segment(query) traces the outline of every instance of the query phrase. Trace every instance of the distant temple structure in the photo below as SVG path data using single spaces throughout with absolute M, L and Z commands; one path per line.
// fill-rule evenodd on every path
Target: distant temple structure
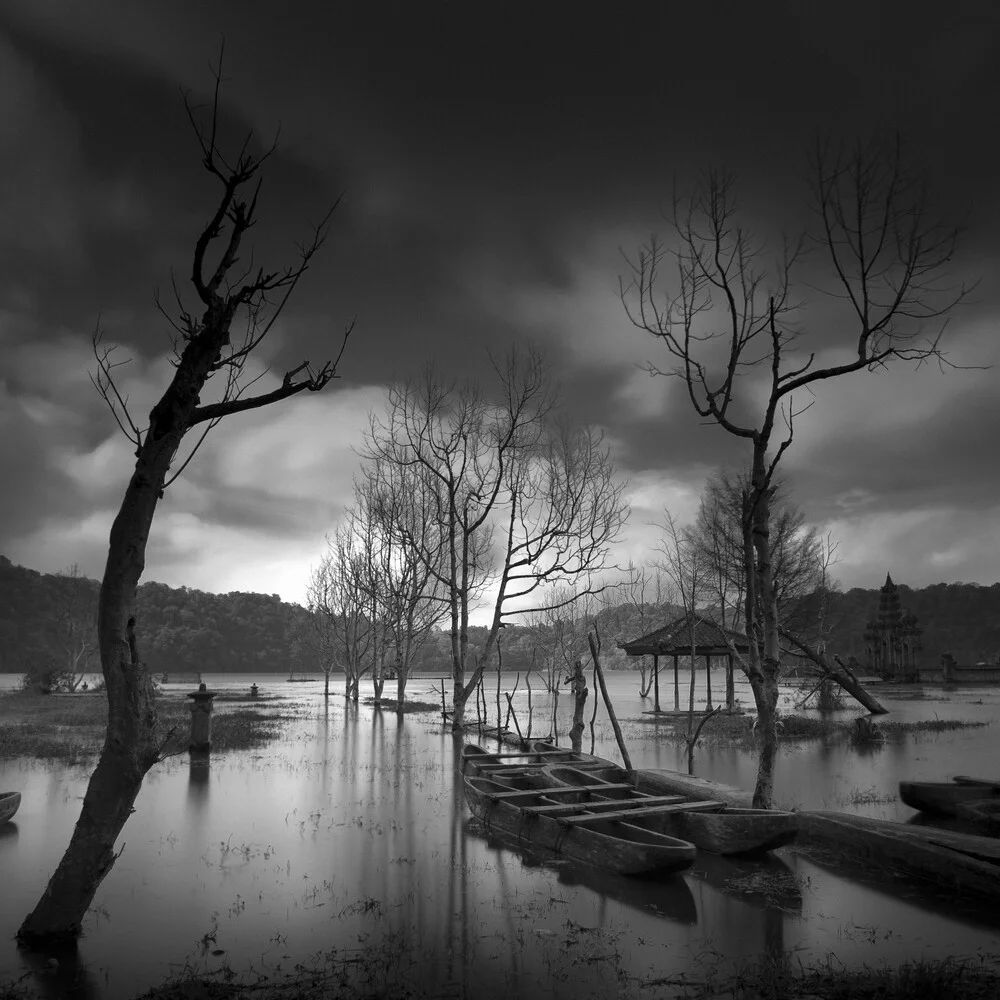
M 870 673 L 877 674 L 888 680 L 911 682 L 918 680 L 917 653 L 921 651 L 920 637 L 923 631 L 918 625 L 916 617 L 901 607 L 896 586 L 887 572 L 886 580 L 881 589 L 877 620 L 868 621 L 864 635 L 867 668 Z

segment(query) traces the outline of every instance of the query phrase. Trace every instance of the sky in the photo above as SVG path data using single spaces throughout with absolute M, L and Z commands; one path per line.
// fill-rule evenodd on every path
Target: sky
M 934 213 L 963 228 L 948 277 L 979 285 L 949 320 L 944 343 L 954 367 L 898 365 L 820 385 L 781 464 L 806 520 L 839 544 L 833 573 L 844 588 L 879 586 L 887 572 L 906 585 L 1000 581 L 1000 463 L 996 463 L 1000 301 L 995 129 L 1000 86 L 1000 17 L 993 3 L 951 3 L 927 17 L 911 4 L 870 2 L 675 5 L 295 3 L 283 14 L 276 5 L 170 0 L 123 4 L 100 0 L 3 0 L 0 4 L 0 450 L 0 554 L 42 572 L 78 565 L 87 576 L 101 577 L 110 526 L 135 459 L 91 382 L 95 329 L 127 364 L 116 370 L 134 412 L 148 411 L 170 378 L 170 327 L 154 304 L 157 290 L 169 301 L 172 272 L 186 297 L 193 247 L 216 197 L 185 115 L 182 94 L 207 101 L 221 42 L 225 38 L 223 114 L 228 142 L 251 129 L 266 145 L 280 128 L 279 147 L 266 166 L 254 238 L 255 260 L 281 266 L 338 197 L 330 237 L 255 361 L 265 387 L 306 358 L 319 362 L 336 354 L 345 326 L 356 322 L 337 380 L 324 391 L 230 418 L 217 428 L 160 504 L 149 543 L 145 579 L 215 591 L 259 591 L 298 601 L 351 495 L 368 412 L 381 406 L 387 384 L 414 376 L 431 360 L 450 378 L 486 379 L 490 355 L 530 341 L 553 363 L 568 416 L 604 429 L 633 510 L 615 559 L 650 559 L 664 506 L 682 522 L 692 519 L 707 475 L 747 461 L 746 445 L 696 417 L 678 380 L 649 377 L 643 364 L 668 364 L 659 344 L 629 323 L 618 294 L 630 258 L 652 233 L 667 236 L 670 199 L 711 166 L 731 170 L 746 223 L 769 245 L 816 224 L 808 209 L 807 152 L 817 138 L 848 142 L 898 134 L 925 179 Z M 843 356 L 856 332 L 822 290 L 815 253 L 800 276 L 801 326 L 822 359 Z M 760 394 L 752 378 L 743 387 L 749 407 Z

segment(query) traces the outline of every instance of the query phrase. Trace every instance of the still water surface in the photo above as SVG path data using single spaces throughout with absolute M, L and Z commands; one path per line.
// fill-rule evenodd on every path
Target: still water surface
M 354 965 L 356 975 L 388 994 L 415 987 L 440 996 L 612 996 L 721 963 L 736 964 L 766 951 L 790 953 L 807 962 L 833 954 L 846 965 L 995 952 L 1000 918 L 968 901 L 933 896 L 901 880 L 840 868 L 785 848 L 768 865 L 702 857 L 690 873 L 659 881 L 628 879 L 559 861 L 529 857 L 488 837 L 468 813 L 454 772 L 459 746 L 433 713 L 404 716 L 345 704 L 340 692 L 324 705 L 320 685 L 289 685 L 280 677 L 206 676 L 211 689 L 247 688 L 250 682 L 300 703 L 301 717 L 264 751 L 212 755 L 210 763 L 174 757 L 150 772 L 119 846 L 125 851 L 100 889 L 76 957 L 33 979 L 51 995 L 121 999 L 185 967 L 284 970 L 336 947 L 341 958 L 360 955 L 363 946 L 382 945 L 379 967 Z M 844 740 L 803 742 L 782 747 L 776 785 L 783 804 L 905 819 L 913 814 L 895 798 L 899 779 L 981 771 L 1000 749 L 998 727 L 907 735 L 875 752 L 859 756 Z M 17 760 L 0 762 L 0 787 L 24 793 L 16 822 L 0 829 L 0 872 L 4 880 L 0 925 L 0 980 L 27 973 L 33 959 L 17 951 L 11 937 L 40 894 L 68 841 L 88 779 L 88 770 Z M 611 693 L 637 766 L 684 767 L 684 748 L 656 740 L 657 725 L 640 721 L 651 703 L 638 699 L 636 675 L 611 675 Z M 1000 711 L 1000 690 L 941 691 L 921 699 L 884 699 L 892 718 L 994 720 Z M 751 789 L 756 765 L 746 750 L 705 746 L 696 753 L 696 773 Z M 597 720 L 597 753 L 618 757 L 603 710 Z M 536 733 L 546 730 L 547 698 L 536 689 L 533 698 Z M 435 701 L 429 680 L 411 680 L 407 696 Z M 570 726 L 571 701 L 564 693 L 558 706 L 561 732 Z M 524 726 L 527 704 L 520 693 L 515 703 Z M 750 705 L 750 692 L 737 685 L 737 696 Z

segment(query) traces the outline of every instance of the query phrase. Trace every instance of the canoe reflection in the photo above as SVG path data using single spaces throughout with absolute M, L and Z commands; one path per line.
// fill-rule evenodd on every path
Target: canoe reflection
M 521 845 L 514 845 L 491 833 L 487 833 L 480 822 L 471 817 L 465 821 L 465 834 L 484 840 L 491 849 L 504 849 L 515 853 L 526 868 L 544 868 L 556 873 L 559 882 L 566 885 L 583 887 L 603 897 L 633 908 L 685 925 L 695 925 L 698 918 L 697 908 L 690 888 L 684 878 L 675 874 L 668 874 L 637 877 L 624 876 L 602 869 L 551 856 Z
M 772 854 L 756 859 L 726 857 L 699 852 L 698 858 L 689 873 L 694 879 L 703 881 L 716 890 L 736 898 L 739 902 L 763 909 L 776 909 L 796 913 L 801 912 L 803 903 L 799 880 L 795 872 L 780 856 Z

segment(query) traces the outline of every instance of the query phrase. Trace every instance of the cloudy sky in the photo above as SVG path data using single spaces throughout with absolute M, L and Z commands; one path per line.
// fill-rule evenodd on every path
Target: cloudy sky
M 805 154 L 816 137 L 850 140 L 899 131 L 928 180 L 936 213 L 965 227 L 951 270 L 955 282 L 980 279 L 971 301 L 951 317 L 947 335 L 949 357 L 968 369 L 900 368 L 820 385 L 783 465 L 808 520 L 840 541 L 837 575 L 845 587 L 879 585 L 887 569 L 906 584 L 1000 580 L 999 394 L 1000 330 L 1000 205 L 994 145 L 1000 80 L 996 5 L 952 2 L 927 19 L 909 2 L 637 4 L 297 3 L 287 7 L 246 2 L 5 0 L 0 5 L 0 416 L 4 487 L 0 494 L 0 552 L 26 566 L 53 572 L 75 563 L 89 576 L 101 575 L 110 524 L 131 466 L 130 449 L 90 384 L 92 334 L 97 325 L 128 365 L 118 370 L 135 411 L 148 410 L 169 378 L 169 327 L 154 307 L 154 291 L 187 280 L 194 241 L 216 196 L 183 113 L 182 89 L 203 100 L 222 36 L 226 43 L 224 113 L 233 136 L 251 127 L 267 138 L 281 125 L 280 149 L 268 164 L 255 234 L 257 260 L 282 263 L 332 202 L 343 193 L 329 242 L 260 357 L 274 373 L 335 353 L 344 326 L 358 319 L 338 382 L 323 393 L 230 419 L 217 429 L 159 507 L 148 552 L 146 578 L 211 590 L 258 590 L 301 601 L 308 572 L 350 496 L 360 435 L 389 382 L 415 374 L 429 358 L 455 376 L 482 376 L 490 351 L 531 340 L 551 357 L 569 413 L 606 429 L 634 509 L 619 555 L 641 560 L 663 505 L 686 520 L 711 469 L 744 460 L 742 445 L 694 417 L 678 382 L 646 376 L 643 361 L 666 363 L 656 343 L 629 325 L 617 293 L 626 258 L 653 232 L 668 234 L 663 209 L 709 165 L 733 170 L 747 220 L 764 239 L 809 225 Z M 799 288 L 803 327 L 830 358 L 857 334 L 837 319 L 809 272 Z

